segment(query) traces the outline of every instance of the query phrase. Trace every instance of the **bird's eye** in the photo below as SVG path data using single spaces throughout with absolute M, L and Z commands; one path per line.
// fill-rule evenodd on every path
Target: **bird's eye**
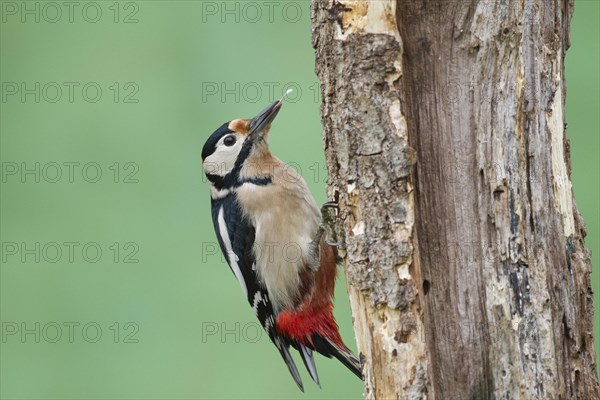
M 229 147 L 234 145 L 236 142 L 236 138 L 233 136 L 227 136 L 226 138 L 225 136 L 223 143 L 227 146 Z

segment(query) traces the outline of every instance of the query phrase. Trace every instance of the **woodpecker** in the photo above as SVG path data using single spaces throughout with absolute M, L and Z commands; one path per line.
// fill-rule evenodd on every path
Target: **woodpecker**
M 235 119 L 225 123 L 209 136 L 202 150 L 203 169 L 210 185 L 212 218 L 216 234 L 223 254 L 262 326 L 280 353 L 299 389 L 303 391 L 303 384 L 289 348 L 297 349 L 312 379 L 320 387 L 313 350 L 329 358 L 335 357 L 362 380 L 361 363 L 342 341 L 333 313 L 333 297 L 337 266 L 336 244 L 330 242 L 331 229 L 327 224 L 329 220 L 328 213 L 335 204 L 327 202 L 320 210 L 301 176 L 271 153 L 268 144 L 268 137 L 271 125 L 282 106 L 283 99 L 272 103 L 252 119 Z

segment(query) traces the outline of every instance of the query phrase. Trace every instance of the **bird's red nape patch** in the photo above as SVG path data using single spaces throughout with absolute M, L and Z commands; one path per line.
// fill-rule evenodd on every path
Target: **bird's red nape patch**
M 291 339 L 295 340 L 304 345 L 308 343 L 314 348 L 312 340 L 314 333 L 342 347 L 345 347 L 338 331 L 338 327 L 333 316 L 332 309 L 332 305 L 329 304 L 324 307 L 316 309 L 312 307 L 302 307 L 297 312 L 289 311 L 283 311 L 278 315 L 276 323 L 277 329 L 283 334 Z

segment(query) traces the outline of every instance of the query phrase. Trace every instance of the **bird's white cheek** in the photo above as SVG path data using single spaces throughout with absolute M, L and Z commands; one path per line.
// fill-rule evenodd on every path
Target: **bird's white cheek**
M 223 146 L 219 146 L 216 151 L 204 160 L 204 168 L 206 173 L 215 175 L 224 176 L 231 172 L 235 164 L 236 159 L 242 147 L 243 141 L 239 141 L 233 146 L 229 147 Z

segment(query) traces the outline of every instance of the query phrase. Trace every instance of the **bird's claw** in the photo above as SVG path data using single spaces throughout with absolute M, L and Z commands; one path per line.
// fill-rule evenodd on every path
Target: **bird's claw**
M 339 210 L 338 202 L 332 201 L 328 201 L 321 206 L 322 220 L 321 226 L 324 231 L 325 235 L 325 243 L 330 246 L 335 247 L 339 247 L 343 244 L 336 241 L 336 235 L 334 227 L 334 219 L 328 211 L 331 209 L 336 209 L 335 216 L 336 217 Z
M 334 201 L 327 201 L 329 202 L 325 202 L 321 207 L 321 211 L 323 215 L 327 209 L 335 209 L 337 214 L 337 211 L 339 211 L 339 207 L 337 203 Z

